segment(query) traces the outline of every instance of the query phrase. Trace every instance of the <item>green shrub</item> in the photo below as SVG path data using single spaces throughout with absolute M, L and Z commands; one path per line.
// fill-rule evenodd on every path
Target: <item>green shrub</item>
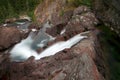
M 33 11 L 38 4 L 44 0 L 1 0 L 0 3 L 0 23 L 2 23 L 6 18 L 10 18 L 19 16 L 19 15 L 24 13 L 27 14 L 28 14 L 33 17 L 34 16 Z

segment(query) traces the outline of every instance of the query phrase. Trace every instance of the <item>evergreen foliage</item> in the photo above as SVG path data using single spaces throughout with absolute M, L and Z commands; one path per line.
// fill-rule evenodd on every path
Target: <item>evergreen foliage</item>
M 24 13 L 28 14 L 33 14 L 33 11 L 34 9 L 37 5 L 38 4 L 43 0 L 0 0 L 0 24 L 2 22 L 7 18 L 16 17 L 20 14 Z M 34 15 L 30 15 L 32 16 Z

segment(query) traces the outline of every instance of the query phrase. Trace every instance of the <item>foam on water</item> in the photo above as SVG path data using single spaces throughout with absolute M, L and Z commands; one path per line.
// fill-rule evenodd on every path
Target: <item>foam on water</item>
M 10 56 L 12 61 L 23 61 L 28 59 L 29 57 L 34 56 L 36 61 L 37 60 L 38 60 L 44 57 L 45 57 L 49 56 L 54 55 L 60 51 L 64 50 L 65 49 L 70 48 L 76 44 L 81 40 L 85 38 L 86 38 L 86 36 L 82 36 L 79 34 L 66 41 L 64 41 L 58 42 L 53 45 L 49 47 L 39 54 L 38 54 L 34 48 L 32 48 L 33 42 L 36 42 L 33 40 L 37 40 L 32 38 L 32 36 L 35 34 L 31 33 L 26 39 L 21 41 L 21 42 L 16 45 L 15 46 L 10 52 L 11 55 Z M 44 45 L 44 43 L 46 40 L 45 39 L 41 41 L 40 41 L 39 46 L 37 42 L 36 46 L 37 45 L 40 47 Z
M 60 34 L 61 35 L 63 35 L 66 31 L 66 29 L 63 29 Z
M 30 56 L 36 56 L 37 54 L 37 52 L 30 47 L 33 45 L 31 45 L 33 42 L 33 40 L 31 36 L 27 37 L 24 41 L 23 39 L 21 42 L 14 46 L 14 48 L 10 51 L 11 55 L 10 56 L 13 62 L 14 61 L 20 61 L 28 59 Z
M 54 55 L 59 52 L 65 49 L 70 48 L 76 44 L 81 40 L 88 37 L 84 36 L 82 36 L 79 34 L 66 41 L 64 41 L 58 42 L 48 48 L 42 52 L 41 51 L 40 55 L 39 55 L 35 58 L 38 59 L 49 56 Z

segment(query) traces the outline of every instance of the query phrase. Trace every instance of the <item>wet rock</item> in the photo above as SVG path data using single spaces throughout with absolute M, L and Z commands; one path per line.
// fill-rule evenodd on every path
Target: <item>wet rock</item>
M 64 28 L 67 23 L 63 23 L 58 25 L 51 27 L 53 28 L 47 28 L 46 33 L 50 34 L 51 36 L 56 37 L 58 34 L 59 36 L 61 32 Z
M 33 29 L 39 30 L 40 28 L 37 24 L 33 23 L 31 23 L 28 28 L 28 29 L 32 30 Z
M 10 80 L 14 80 L 17 77 L 18 80 L 50 80 L 60 80 L 58 79 L 65 80 L 69 80 L 73 79 L 75 80 L 79 79 L 84 80 L 105 80 L 105 77 L 103 76 L 102 75 L 98 69 L 98 65 L 101 65 L 105 75 L 107 74 L 105 72 L 106 66 L 105 66 L 101 64 L 105 64 L 101 62 L 104 62 L 104 56 L 101 56 L 105 53 L 101 50 L 101 48 L 97 39 L 97 35 L 94 33 L 90 33 L 89 36 L 89 38 L 82 41 L 70 49 L 62 51 L 53 56 L 48 56 L 50 57 L 43 58 L 40 60 L 36 61 L 32 59 L 28 59 L 27 61 L 23 62 L 15 63 L 17 62 L 8 62 L 9 66 L 3 65 L 7 67 L 2 69 L 4 71 L 8 70 L 9 73 L 4 73 L 3 75 L 7 76 L 9 74 L 10 77 L 9 78 Z M 102 59 L 98 60 L 99 56 L 100 54 Z M 96 53 L 96 49 L 98 50 Z M 96 59 L 97 63 L 95 61 Z M 99 47 L 99 51 L 98 49 Z
M 57 36 L 55 40 L 53 41 L 51 41 L 47 43 L 47 47 L 49 47 L 54 44 L 61 41 L 65 41 L 65 40 L 64 36 L 59 36 L 61 35 Z
M 10 28 L 5 27 L 1 27 L 3 28 L 0 28 L 0 50 L 4 50 L 9 48 L 13 46 L 15 44 L 19 42 L 20 42 L 20 41 L 22 38 L 21 32 L 15 28 L 13 27 L 8 27 Z
M 42 48 L 38 48 L 37 51 L 39 53 L 43 51 L 45 49 Z
M 61 41 L 65 41 L 64 36 L 57 36 L 57 39 L 56 37 L 55 42 Z

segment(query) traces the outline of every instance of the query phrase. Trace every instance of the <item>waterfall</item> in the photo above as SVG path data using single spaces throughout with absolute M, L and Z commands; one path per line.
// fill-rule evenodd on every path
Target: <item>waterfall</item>
M 85 38 L 87 38 L 87 36 L 82 36 L 79 34 L 66 41 L 64 41 L 58 42 L 49 47 L 42 52 L 36 57 L 34 58 L 37 59 L 38 59 L 49 56 L 54 55 L 59 52 L 65 49 L 69 49 L 70 48 L 76 44 L 80 41 Z
M 16 44 L 12 50 L 10 52 L 10 56 L 12 61 L 23 61 L 27 59 L 31 56 L 36 56 L 37 55 L 36 51 L 31 48 L 33 42 L 32 35 L 30 35 L 25 39 L 20 42 L 21 43 Z
M 33 45 L 34 41 L 31 36 L 30 36 L 24 40 L 23 40 L 19 43 L 16 45 L 15 46 L 11 51 L 10 54 L 11 52 L 10 58 L 11 56 L 12 61 L 23 61 L 27 59 L 32 56 L 36 57 L 35 58 L 35 60 L 41 59 L 41 58 L 49 56 L 54 55 L 58 52 L 68 48 L 70 48 L 76 44 L 83 39 L 87 37 L 86 36 L 82 36 L 79 34 L 66 41 L 64 41 L 58 42 L 49 47 L 39 54 L 35 51 L 36 50 L 32 48 L 32 43 Z
M 44 28 L 43 26 L 43 29 L 39 30 L 38 34 L 37 35 L 33 32 L 30 33 L 28 37 L 20 42 L 21 43 L 16 44 L 10 52 L 10 57 L 12 61 L 18 61 L 16 62 L 23 61 L 24 61 L 28 59 L 29 57 L 34 56 L 36 61 L 37 60 L 38 60 L 44 57 L 45 57 L 49 56 L 54 55 L 60 51 L 64 50 L 65 49 L 70 48 L 76 44 L 83 39 L 87 37 L 85 36 L 80 35 L 83 33 L 81 33 L 76 35 L 70 39 L 66 41 L 61 41 L 54 44 L 46 49 L 42 52 L 38 54 L 36 51 L 36 49 L 44 47 L 49 41 L 55 40 L 55 38 L 46 33 L 45 32 L 46 28 L 49 27 L 47 23 Z M 64 33 L 64 30 L 63 31 Z

